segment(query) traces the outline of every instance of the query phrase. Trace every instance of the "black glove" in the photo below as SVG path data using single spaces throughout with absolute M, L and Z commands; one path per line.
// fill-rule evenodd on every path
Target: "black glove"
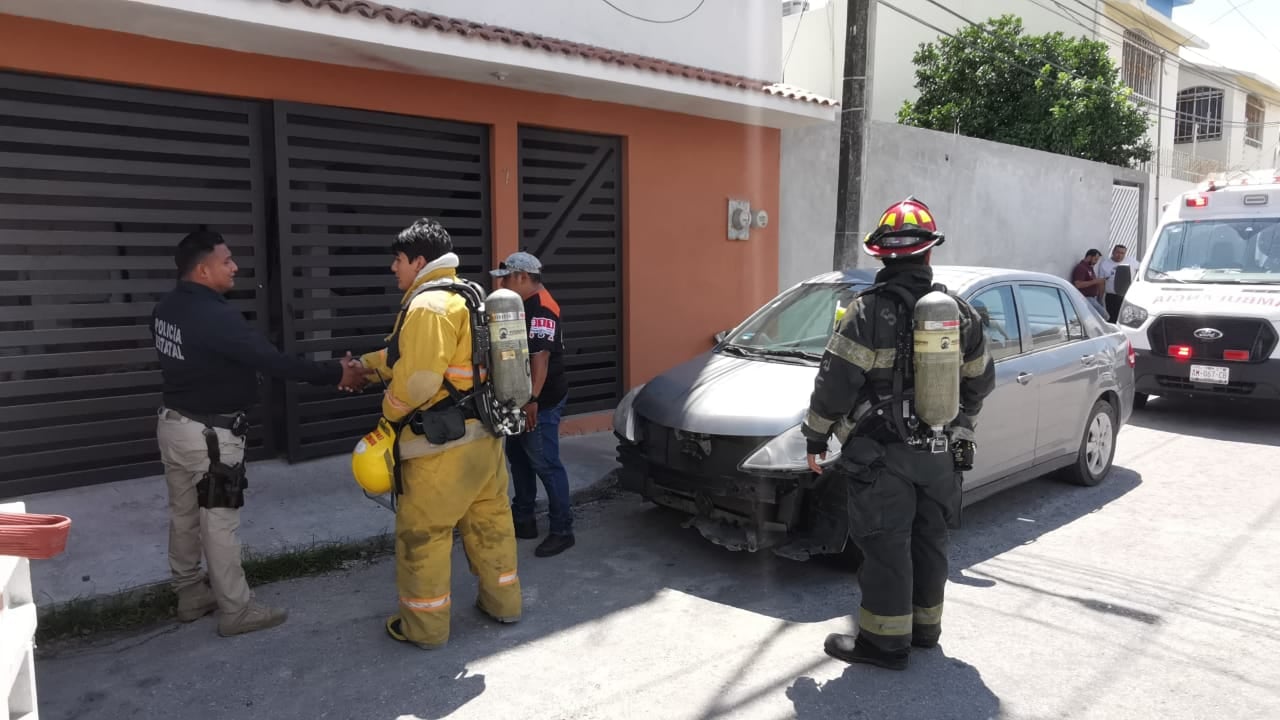
M 825 441 L 817 441 L 810 439 L 806 439 L 806 450 L 809 455 L 821 455 L 827 452 L 828 448 L 828 443 Z
M 952 442 L 952 452 L 955 468 L 960 471 L 965 471 L 972 470 L 976 448 L 975 442 L 968 440 L 956 440 Z

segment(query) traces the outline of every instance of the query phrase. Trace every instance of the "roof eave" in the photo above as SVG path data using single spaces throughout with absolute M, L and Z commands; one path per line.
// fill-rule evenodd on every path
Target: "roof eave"
M 56 4 L 38 0 L 9 0 L 4 11 L 47 20 L 257 54 L 436 77 L 580 99 L 628 105 L 773 128 L 786 128 L 833 122 L 838 116 L 838 103 L 792 88 L 677 66 L 660 72 L 620 52 L 617 59 L 590 57 L 427 28 L 290 3 L 225 0 L 216 4 L 183 0 L 65 0 Z

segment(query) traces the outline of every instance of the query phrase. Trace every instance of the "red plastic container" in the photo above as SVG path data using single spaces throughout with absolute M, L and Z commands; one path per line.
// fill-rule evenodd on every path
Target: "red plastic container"
M 6 555 L 24 557 L 31 559 L 49 559 L 62 553 L 65 548 L 71 522 L 69 517 L 58 515 L 23 513 L 0 513 L 0 555 Z

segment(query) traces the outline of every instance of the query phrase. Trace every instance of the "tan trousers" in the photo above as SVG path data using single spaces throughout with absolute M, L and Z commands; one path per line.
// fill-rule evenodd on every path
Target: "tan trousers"
M 197 584 L 204 580 L 200 567 L 202 553 L 207 561 L 209 582 L 221 612 L 228 615 L 240 612 L 249 604 L 253 596 L 247 584 L 241 562 L 241 546 L 237 535 L 240 519 L 239 509 L 201 509 L 197 501 L 197 484 L 209 467 L 208 451 L 203 433 L 205 426 L 174 411 L 161 408 L 159 412 L 157 436 L 168 488 L 170 516 L 169 559 L 175 592 Z M 240 462 L 244 455 L 245 441 L 223 428 L 215 428 L 218 437 L 220 461 L 231 466 Z

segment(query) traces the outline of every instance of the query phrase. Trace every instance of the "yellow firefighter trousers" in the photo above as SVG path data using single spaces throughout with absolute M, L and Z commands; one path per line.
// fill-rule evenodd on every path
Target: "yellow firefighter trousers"
M 402 473 L 404 492 L 398 500 L 396 519 L 396 570 L 402 633 L 412 642 L 430 646 L 443 646 L 449 638 L 451 598 L 451 559 L 454 527 L 459 529 L 472 574 L 479 578 L 479 610 L 504 621 L 518 620 L 522 610 L 521 588 L 517 572 L 517 548 L 507 491 L 509 479 L 501 438 L 486 437 L 437 454 L 403 460 Z

